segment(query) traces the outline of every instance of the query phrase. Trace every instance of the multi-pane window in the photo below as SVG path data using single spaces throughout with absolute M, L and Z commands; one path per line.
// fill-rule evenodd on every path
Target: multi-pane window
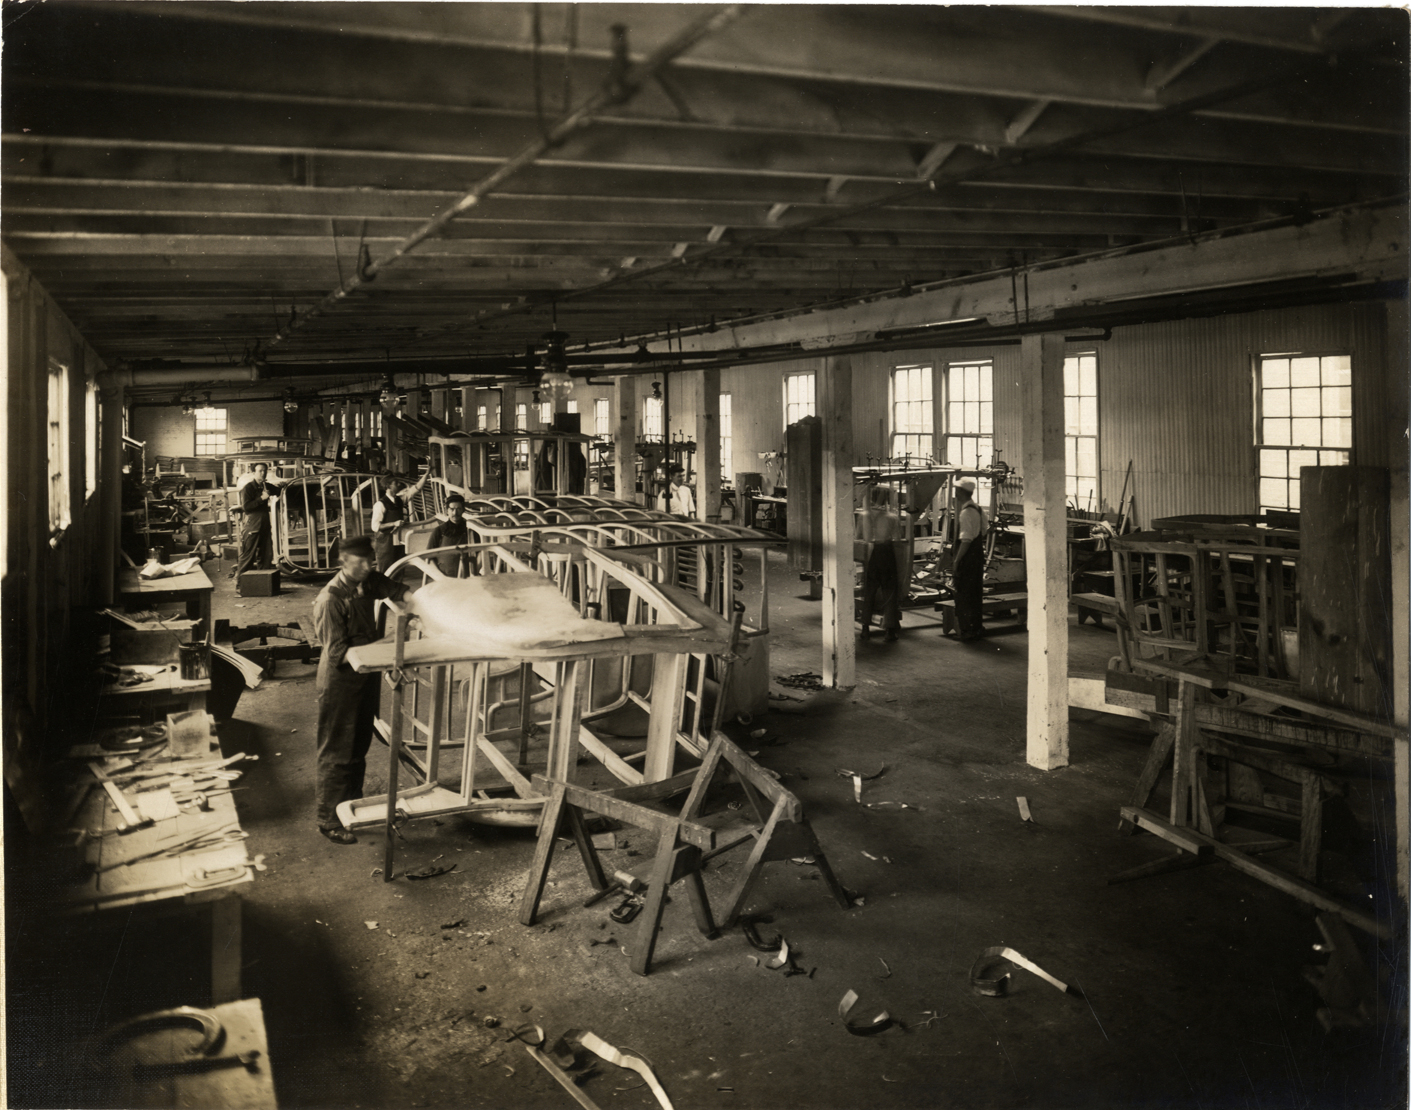
M 476 417 L 476 426 L 477 430 L 484 431 L 488 430 L 488 405 L 481 404 L 477 406 Z
M 731 393 L 720 393 L 719 400 L 720 460 L 722 480 L 733 481 L 734 475 L 733 464 L 732 397 Z
M 539 403 L 537 407 L 538 411 L 538 416 L 541 427 L 550 427 L 553 423 L 554 413 L 552 401 L 545 401 Z
M 49 366 L 47 402 L 48 437 L 49 519 L 52 540 L 70 524 L 67 460 L 69 422 L 68 399 L 69 371 L 67 366 L 51 361 Z
M 784 423 L 786 427 L 808 416 L 816 415 L 815 373 L 785 374 L 783 385 Z
M 524 403 L 516 403 L 516 430 L 527 430 L 528 426 L 528 406 Z
M 644 399 L 643 409 L 642 433 L 644 438 L 659 441 L 664 439 L 663 416 L 663 400 L 659 397 L 649 396 Z
M 576 414 L 579 413 L 579 406 L 577 400 L 567 400 L 565 411 L 572 414 Z
M 976 362 L 952 363 L 946 368 L 945 391 L 945 464 L 964 470 L 976 470 L 992 462 L 993 446 L 993 362 L 986 360 Z
M 594 413 L 595 435 L 607 437 L 611 435 L 610 414 L 610 403 L 608 398 L 595 398 L 594 403 Z
M 97 491 L 99 453 L 100 447 L 98 391 L 96 381 L 90 381 L 86 390 L 85 419 L 86 451 L 85 497 L 90 497 Z
M 933 401 L 933 367 L 928 364 L 903 366 L 894 369 L 891 378 L 891 409 L 892 423 L 891 458 L 930 459 L 933 453 L 934 408 Z
M 1349 464 L 1352 444 L 1351 407 L 1351 359 L 1349 355 L 1322 355 L 1281 354 L 1260 356 L 1256 368 L 1256 443 L 1258 451 L 1259 509 L 1292 510 L 1300 507 L 1300 467 Z
M 228 410 L 224 408 L 215 408 L 207 406 L 195 410 L 195 454 L 199 456 L 206 455 L 222 455 L 226 453 L 226 444 L 228 425 Z
M 1065 450 L 1066 454 L 1066 497 L 1075 508 L 1087 510 L 1101 508 L 1099 499 L 1097 357 L 1091 352 L 1064 359 Z

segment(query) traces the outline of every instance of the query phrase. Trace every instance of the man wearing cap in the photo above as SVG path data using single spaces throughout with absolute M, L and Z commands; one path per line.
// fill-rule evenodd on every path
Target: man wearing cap
M 464 520 L 465 498 L 459 493 L 453 492 L 446 497 L 446 519 L 438 523 L 432 531 L 428 545 L 429 551 L 444 547 L 464 545 L 469 542 L 468 528 Z M 433 557 L 439 570 L 448 577 L 466 577 L 468 572 L 461 569 L 469 563 L 469 556 L 462 552 L 446 552 Z
M 984 538 L 988 527 L 983 510 L 974 500 L 976 481 L 970 478 L 962 478 L 955 483 L 956 526 L 957 530 L 952 565 L 952 578 L 955 597 L 955 613 L 959 640 L 967 643 L 983 636 L 982 611 L 982 598 L 984 567 Z
M 358 674 L 344 658 L 350 648 L 370 643 L 382 637 L 374 602 L 380 599 L 400 600 L 409 590 L 373 568 L 374 552 L 371 537 L 361 535 L 342 542 L 339 558 L 340 570 L 320 593 L 313 604 L 315 629 L 323 645 L 316 680 L 318 710 L 316 781 L 317 821 L 320 833 L 336 844 L 356 844 L 356 837 L 341 824 L 335 810 L 341 802 L 362 798 L 367 755 L 380 702 L 381 674 Z
M 402 479 L 389 473 L 383 475 L 381 481 L 383 492 L 373 506 L 371 520 L 372 537 L 378 570 L 385 573 L 392 563 L 406 555 L 401 533 L 407 521 L 407 502 L 423 488 L 430 473 L 429 469 L 414 485 L 408 487 Z

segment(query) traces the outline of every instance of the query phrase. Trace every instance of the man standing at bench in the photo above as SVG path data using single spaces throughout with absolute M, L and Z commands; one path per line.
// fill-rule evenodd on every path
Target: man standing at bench
M 955 613 L 959 641 L 966 642 L 977 640 L 983 635 L 982 595 L 983 591 L 985 534 L 988 526 L 983 511 L 974 499 L 976 484 L 975 479 L 963 478 L 955 482 L 956 525 L 957 529 L 952 566 L 952 578 L 955 597 Z
M 370 536 L 351 538 L 340 545 L 340 569 L 313 603 L 315 629 L 323 647 L 316 680 L 318 710 L 316 780 L 317 820 L 320 833 L 335 844 L 356 844 L 356 836 L 342 825 L 335 810 L 341 802 L 362 798 L 367 755 L 380 702 L 381 674 L 358 674 L 344 658 L 350 648 L 367 644 L 381 638 L 374 601 L 381 599 L 401 600 L 409 589 L 373 569 L 374 551 Z

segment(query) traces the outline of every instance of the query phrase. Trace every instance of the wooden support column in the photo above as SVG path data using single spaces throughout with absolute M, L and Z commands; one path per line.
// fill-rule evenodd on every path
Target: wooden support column
M 1056 769 L 1068 765 L 1068 585 L 1066 533 L 1063 369 L 1064 343 L 1061 334 L 1046 334 L 1023 337 L 1021 367 L 1021 439 L 1028 615 L 1027 763 L 1041 769 Z
M 826 358 L 817 377 L 817 412 L 822 425 L 823 658 L 821 671 L 824 684 L 837 688 L 852 688 L 856 683 L 854 617 L 853 508 L 852 487 L 853 445 L 852 367 L 849 356 Z
M 717 523 L 720 519 L 721 462 L 720 457 L 720 369 L 706 369 L 692 376 L 699 378 L 696 394 L 696 413 L 694 437 L 696 444 L 696 503 L 698 520 Z
M 616 379 L 615 401 L 616 415 L 616 427 L 614 435 L 615 461 L 615 483 L 616 497 L 621 500 L 635 503 L 639 502 L 635 490 L 636 476 L 635 457 L 638 434 L 637 421 L 637 379 L 630 375 L 623 375 Z
M 474 431 L 477 427 L 478 391 L 473 387 L 462 387 L 458 393 L 462 414 L 459 425 L 462 431 Z
M 1411 621 L 1407 588 L 1411 581 L 1411 554 L 1408 550 L 1408 539 L 1411 535 L 1411 519 L 1408 515 L 1408 494 L 1411 490 L 1408 480 L 1408 447 L 1404 432 L 1411 418 L 1407 382 L 1404 371 L 1411 344 L 1411 329 L 1408 325 L 1408 306 L 1404 300 L 1390 300 L 1386 305 L 1387 319 L 1385 353 L 1388 388 L 1383 426 L 1390 464 L 1390 509 L 1389 520 L 1391 571 L 1392 708 L 1395 722 L 1405 729 L 1411 716 Z M 1398 890 L 1404 907 L 1411 903 L 1411 756 L 1406 739 L 1394 740 L 1394 783 Z

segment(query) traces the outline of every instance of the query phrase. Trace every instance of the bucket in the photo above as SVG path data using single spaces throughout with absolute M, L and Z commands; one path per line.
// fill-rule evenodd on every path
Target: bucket
M 203 680 L 209 677 L 209 656 L 208 645 L 203 642 L 178 645 L 180 679 L 187 681 Z

